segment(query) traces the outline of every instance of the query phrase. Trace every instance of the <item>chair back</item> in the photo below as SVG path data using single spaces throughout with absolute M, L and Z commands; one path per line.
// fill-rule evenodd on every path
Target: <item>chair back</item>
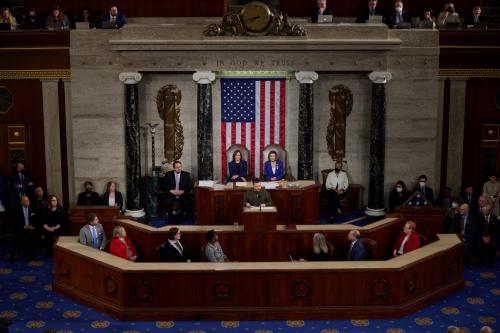
M 362 238 L 361 240 L 365 249 L 365 260 L 374 260 L 374 258 L 377 252 L 377 245 L 378 245 L 376 241 L 372 239 L 366 238 Z
M 328 251 L 328 257 L 330 261 L 336 260 L 335 259 L 334 246 L 332 243 L 328 242 L 325 242 L 327 243 Z
M 206 244 L 203 244 L 200 249 L 201 259 L 203 262 L 207 262 L 207 259 L 205 253 L 206 248 Z
M 425 236 L 423 234 L 419 234 L 420 246 L 421 247 L 425 245 L 427 241 Z
M 226 151 L 226 164 L 227 164 L 233 160 L 233 155 L 236 150 L 240 150 L 242 157 L 242 159 L 246 161 L 247 162 L 248 170 L 249 171 L 251 170 L 250 166 L 251 160 L 250 155 L 250 151 L 244 145 L 240 144 L 232 144 Z
M 262 153 L 262 171 L 265 162 L 268 161 L 268 156 L 270 152 L 274 150 L 277 154 L 277 159 L 281 160 L 285 169 L 285 176 L 288 170 L 287 151 L 284 148 L 277 144 L 269 144 L 269 145 L 265 147 Z
M 328 174 L 334 170 L 332 169 L 323 169 L 325 170 L 321 170 L 322 182 L 323 186 L 325 185 Z

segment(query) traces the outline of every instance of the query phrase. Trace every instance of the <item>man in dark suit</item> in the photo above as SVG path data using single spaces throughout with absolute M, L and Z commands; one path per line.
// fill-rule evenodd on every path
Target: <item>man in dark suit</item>
M 112 5 L 114 6 L 111 6 L 109 11 L 109 15 L 104 16 L 102 19 L 102 24 L 113 24 L 118 28 L 122 28 L 127 22 L 126 18 L 123 14 L 119 13 L 116 5 Z
M 394 5 L 394 9 L 390 11 L 385 20 L 385 23 L 391 28 L 404 25 L 406 23 L 411 23 L 411 20 L 409 15 L 407 11 L 403 9 L 403 3 L 401 0 L 397 0 Z
M 421 175 L 418 180 L 420 181 L 414 191 L 419 191 L 426 199 L 430 204 L 434 204 L 434 197 L 432 188 L 428 187 L 427 184 L 427 176 L 425 175 Z
M 348 240 L 350 241 L 349 245 L 349 249 L 347 259 L 349 261 L 360 261 L 365 260 L 365 249 L 363 244 L 360 240 L 360 234 L 358 230 L 351 230 L 348 235 Z
M 32 197 L 33 193 L 34 183 L 30 173 L 26 170 L 24 162 L 20 161 L 16 163 L 16 169 L 12 177 L 12 189 L 13 199 L 12 203 L 15 205 L 18 203 L 21 196 L 26 195 Z
M 381 8 L 377 6 L 377 0 L 369 0 L 368 3 L 368 7 L 364 9 L 356 19 L 356 23 L 365 23 L 370 20 L 369 19 L 370 16 L 382 16 L 383 18 L 383 12 Z
M 88 181 L 87 180 L 84 184 L 85 191 L 80 193 L 78 196 L 77 203 L 78 206 L 97 206 L 101 204 L 101 200 L 100 195 L 96 192 L 93 191 L 93 186 L 92 182 Z
M 31 260 L 34 256 L 36 240 L 35 225 L 35 214 L 32 208 L 30 208 L 30 201 L 27 195 L 23 195 L 20 200 L 20 204 L 15 207 L 13 214 L 13 236 L 11 245 L 9 262 L 13 263 L 14 262 L 20 246 L 24 245 L 26 251 L 27 259 Z
M 472 15 L 466 17 L 464 23 L 465 28 L 468 29 L 472 29 L 474 28 L 480 23 L 486 22 L 486 19 L 484 15 L 482 15 L 482 11 L 480 6 L 475 6 L 472 11 Z
M 497 235 L 498 230 L 497 226 L 498 222 L 496 216 L 492 214 L 492 207 L 488 202 L 482 209 L 483 213 L 480 217 L 480 242 L 479 240 L 480 248 L 480 263 L 485 265 L 489 267 L 494 267 L 495 262 L 496 250 L 498 234 Z
M 461 199 L 460 197 L 462 203 L 466 203 L 469 205 L 469 209 L 472 215 L 478 215 L 480 212 L 478 206 L 478 201 L 473 192 L 473 186 L 469 185 L 465 185 L 463 193 L 461 197 Z
M 181 234 L 179 228 L 173 227 L 168 230 L 167 234 L 167 238 L 166 242 L 159 247 L 159 253 L 161 261 L 166 262 L 190 262 L 189 258 L 184 248 L 180 242 Z
M 454 220 L 452 233 L 454 231 L 457 235 L 463 242 L 465 246 L 465 251 L 464 260 L 466 264 L 470 264 L 474 258 L 477 254 L 478 240 L 478 235 L 480 228 L 476 218 L 473 214 L 469 214 L 469 205 L 466 203 L 462 203 L 459 208 L 459 213 L 455 215 Z
M 162 180 L 161 187 L 164 193 L 165 198 L 164 200 L 166 209 L 170 217 L 180 212 L 173 212 L 173 202 L 179 202 L 181 211 L 189 214 L 191 213 L 190 206 L 190 195 L 192 186 L 189 173 L 182 170 L 182 163 L 179 161 L 174 161 L 173 166 L 174 170 L 166 173 Z

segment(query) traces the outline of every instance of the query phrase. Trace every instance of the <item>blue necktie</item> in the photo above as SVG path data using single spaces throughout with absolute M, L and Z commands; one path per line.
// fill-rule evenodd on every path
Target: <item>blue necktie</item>
M 96 232 L 95 227 L 91 227 L 92 240 L 92 244 L 94 248 L 97 248 L 98 247 L 97 236 Z

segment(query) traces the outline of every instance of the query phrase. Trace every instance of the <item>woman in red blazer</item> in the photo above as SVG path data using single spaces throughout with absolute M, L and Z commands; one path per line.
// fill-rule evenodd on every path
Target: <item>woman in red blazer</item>
M 126 235 L 125 229 L 121 226 L 115 226 L 112 239 L 111 238 L 109 252 L 114 255 L 118 256 L 131 261 L 136 261 L 137 257 L 137 252 L 134 245 Z
M 406 222 L 402 232 L 393 248 L 393 256 L 398 256 L 417 249 L 420 247 L 420 239 L 419 234 L 415 232 L 416 226 L 415 222 L 411 221 Z

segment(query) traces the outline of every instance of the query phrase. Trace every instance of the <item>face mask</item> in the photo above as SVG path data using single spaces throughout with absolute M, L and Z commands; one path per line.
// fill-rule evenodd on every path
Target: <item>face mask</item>
M 422 181 L 418 184 L 420 184 L 420 187 L 425 187 L 426 183 L 427 182 L 422 182 Z
M 452 204 L 452 208 L 457 208 L 458 207 L 458 203 L 454 202 Z
M 340 168 L 335 168 L 335 172 L 337 172 L 337 174 L 340 170 Z
M 403 188 L 399 186 L 397 186 L 396 189 L 398 193 L 401 193 L 403 190 Z
M 402 7 L 395 7 L 395 11 L 398 13 L 401 13 L 402 11 Z

